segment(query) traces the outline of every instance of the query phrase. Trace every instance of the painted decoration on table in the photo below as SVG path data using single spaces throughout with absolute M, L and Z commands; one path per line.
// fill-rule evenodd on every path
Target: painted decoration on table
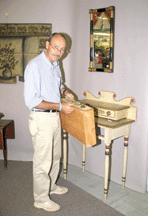
M 24 71 L 26 66 L 29 61 L 40 53 L 45 49 L 45 43 L 49 38 L 51 34 L 52 30 L 52 24 L 0 24 L 0 83 L 16 83 L 16 79 L 17 75 L 19 77 L 19 81 L 24 81 Z

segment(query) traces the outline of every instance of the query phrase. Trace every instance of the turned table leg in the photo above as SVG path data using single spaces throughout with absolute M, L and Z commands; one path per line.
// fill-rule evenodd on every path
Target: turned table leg
M 128 137 L 124 137 L 124 151 L 123 164 L 123 168 L 122 183 L 122 188 L 124 188 L 126 179 L 126 173 L 127 163 L 127 159 L 128 145 Z
M 4 160 L 4 168 L 7 169 L 7 142 L 8 141 L 4 140 L 4 146 L 3 150 Z
M 83 150 L 82 163 L 82 169 L 84 172 L 85 168 L 85 152 L 86 148 L 84 144 L 83 145 Z
M 107 197 L 108 191 L 108 186 L 109 172 L 109 164 L 110 150 L 110 144 L 106 144 L 105 149 L 106 147 L 105 152 L 105 170 L 104 185 L 104 198 L 106 201 Z
M 0 127 L 0 149 L 3 149 L 4 163 L 4 167 L 6 170 L 7 166 L 7 140 L 4 138 L 3 133 L 3 129 L 4 128 Z
M 68 178 L 67 177 L 67 141 L 68 135 L 66 131 L 64 129 L 63 131 L 63 153 L 64 165 L 63 169 L 64 175 L 64 179 Z

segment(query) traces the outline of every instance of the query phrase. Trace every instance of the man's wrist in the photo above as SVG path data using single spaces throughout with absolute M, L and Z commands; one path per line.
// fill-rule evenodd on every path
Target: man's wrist
M 63 92 L 63 95 L 65 95 L 65 93 L 67 90 L 66 88 Z
M 60 103 L 60 106 L 59 111 L 61 111 L 62 107 L 62 103 Z

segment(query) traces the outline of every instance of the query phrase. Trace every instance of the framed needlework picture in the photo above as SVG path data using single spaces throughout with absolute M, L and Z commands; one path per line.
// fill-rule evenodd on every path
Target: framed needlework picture
M 52 25 L 50 24 L 0 24 L 0 83 L 16 83 L 16 76 L 19 76 L 19 81 L 24 81 L 24 71 L 27 64 L 32 58 L 36 56 L 45 49 L 45 44 L 46 40 L 48 40 L 51 34 L 52 30 Z

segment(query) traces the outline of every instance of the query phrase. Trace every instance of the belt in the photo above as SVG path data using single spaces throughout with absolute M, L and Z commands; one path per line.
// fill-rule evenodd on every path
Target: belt
M 59 110 L 33 110 L 31 111 L 40 112 L 47 112 L 51 113 L 55 112 L 59 112 Z

